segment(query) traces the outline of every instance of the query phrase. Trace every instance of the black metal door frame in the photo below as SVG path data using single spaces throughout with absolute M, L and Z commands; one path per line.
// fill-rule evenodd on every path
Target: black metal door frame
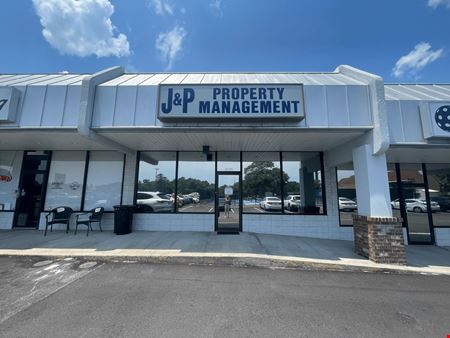
M 13 228 L 18 227 L 20 228 L 22 226 L 17 226 L 17 223 L 19 212 L 22 195 L 21 197 L 21 193 L 23 188 L 23 179 L 25 174 L 44 174 L 44 177 L 41 190 L 41 203 L 39 212 L 41 213 L 44 209 L 45 200 L 47 188 L 49 172 L 50 168 L 52 153 L 51 151 L 44 151 L 44 155 L 30 155 L 27 153 L 31 151 L 24 151 L 23 155 L 19 181 L 18 188 L 18 195 L 16 201 L 14 212 L 13 223 Z M 27 156 L 32 156 L 39 157 L 47 159 L 47 164 L 45 170 L 38 170 L 28 169 L 24 168 L 25 160 Z M 39 227 L 39 220 L 36 227 L 37 230 Z M 26 228 L 27 226 L 22 227 Z
M 227 176 L 225 175 L 234 176 L 238 175 L 239 179 L 239 232 L 242 232 L 242 209 L 243 205 L 242 196 L 242 171 L 219 171 L 218 172 L 216 168 L 215 181 L 215 202 L 214 206 L 215 212 L 214 231 L 218 232 L 218 223 L 219 213 L 220 213 L 218 204 L 219 192 L 219 176 Z M 242 160 L 241 165 L 242 167 Z
M 406 229 L 408 244 L 419 245 L 434 245 L 435 243 L 434 227 L 431 209 L 431 202 L 429 192 L 429 188 L 426 168 L 426 164 L 424 163 L 421 164 L 422 168 L 422 174 L 424 179 L 423 184 L 424 182 L 425 197 L 426 195 L 427 211 L 428 225 L 430 233 L 430 242 L 423 242 L 411 241 L 410 237 L 406 205 L 404 201 L 403 190 L 403 186 L 401 178 L 401 163 L 395 163 L 396 174 L 397 182 L 398 196 L 400 203 L 400 210 L 401 216 L 403 220 L 403 225 Z

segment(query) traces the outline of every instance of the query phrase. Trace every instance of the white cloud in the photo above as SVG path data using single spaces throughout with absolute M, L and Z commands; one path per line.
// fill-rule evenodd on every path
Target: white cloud
M 222 0 L 212 0 L 209 4 L 213 11 L 216 15 L 220 15 L 220 17 L 223 13 L 222 8 Z
M 152 7 L 157 15 L 164 15 L 168 14 L 169 15 L 173 15 L 173 10 L 174 8 L 172 4 L 171 4 L 166 0 L 150 0 L 149 5 L 151 7 Z
M 114 25 L 112 24 L 111 17 L 114 12 L 114 7 L 109 0 L 33 0 L 34 7 L 43 27 L 42 34 L 49 44 L 63 54 L 75 55 L 82 57 L 93 55 L 98 57 L 117 56 L 115 57 L 128 56 L 130 53 L 130 47 L 126 35 L 118 32 Z
M 392 71 L 394 76 L 398 78 L 406 74 L 415 75 L 422 69 L 426 66 L 435 61 L 439 58 L 443 56 L 443 49 L 431 50 L 431 45 L 425 42 L 421 42 L 416 45 L 412 51 L 406 55 L 402 56 L 396 63 Z
M 166 70 L 170 70 L 172 67 L 174 62 L 177 55 L 182 49 L 182 45 L 183 41 L 186 36 L 187 32 L 184 28 L 179 26 L 175 26 L 172 30 L 164 33 L 159 34 L 156 40 L 155 47 L 160 51 L 162 59 L 166 62 Z
M 434 9 L 441 5 L 446 6 L 448 8 L 450 8 L 450 0 L 428 0 L 428 6 L 432 7 Z

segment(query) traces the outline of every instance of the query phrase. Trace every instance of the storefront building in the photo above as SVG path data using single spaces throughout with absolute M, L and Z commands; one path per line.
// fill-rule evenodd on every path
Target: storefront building
M 75 211 L 86 211 L 98 206 L 106 208 L 103 227 L 113 229 L 113 205 L 137 204 L 132 226 L 134 230 L 234 232 L 249 232 L 354 240 L 353 223 L 373 219 L 394 223 L 400 216 L 404 242 L 408 244 L 450 245 L 450 85 L 434 84 L 385 85 L 382 78 L 348 66 L 341 66 L 331 73 L 252 73 L 128 74 L 120 66 L 92 74 L 0 75 L 0 229 L 27 227 L 42 229 L 45 225 L 45 214 L 54 207 L 69 206 Z

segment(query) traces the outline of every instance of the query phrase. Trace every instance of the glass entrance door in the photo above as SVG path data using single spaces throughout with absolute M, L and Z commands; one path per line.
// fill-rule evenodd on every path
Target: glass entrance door
M 19 185 L 17 192 L 17 198 L 14 219 L 14 227 L 29 227 L 38 228 L 41 210 L 43 210 L 43 205 L 47 182 L 48 173 L 50 161 L 50 156 L 48 153 L 40 152 L 27 152 L 24 157 L 21 173 Z
M 231 172 L 222 173 L 218 172 L 216 182 L 216 213 L 215 228 L 218 233 L 238 233 L 242 230 L 241 225 L 241 195 L 240 191 L 241 187 L 240 178 L 240 173 L 229 173 Z
M 431 213 L 435 211 L 435 206 L 436 202 L 431 201 L 427 192 L 427 183 L 425 178 L 423 165 L 419 164 L 410 164 L 402 163 L 396 165 L 398 197 L 392 199 L 393 215 L 397 217 L 402 217 L 407 228 L 409 244 L 433 244 L 434 240 L 430 219 Z

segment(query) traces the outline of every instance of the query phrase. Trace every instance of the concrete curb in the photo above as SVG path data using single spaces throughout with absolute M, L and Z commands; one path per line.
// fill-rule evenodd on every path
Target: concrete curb
M 260 255 L 236 256 L 224 254 L 215 255 L 136 255 L 119 253 L 115 254 L 109 254 L 93 255 L 73 252 L 52 254 L 48 253 L 31 254 L 21 252 L 20 254 L 4 253 L 0 253 L 0 256 L 48 259 L 52 260 L 70 257 L 82 260 L 90 261 L 120 263 L 174 264 L 187 265 L 230 267 L 248 267 L 259 268 L 282 269 L 304 270 L 313 271 L 327 271 L 381 273 L 404 274 L 439 275 L 450 275 L 450 271 L 432 268 L 426 268 L 377 264 L 369 262 L 372 265 L 357 265 L 305 259 L 280 257 L 265 255 Z

